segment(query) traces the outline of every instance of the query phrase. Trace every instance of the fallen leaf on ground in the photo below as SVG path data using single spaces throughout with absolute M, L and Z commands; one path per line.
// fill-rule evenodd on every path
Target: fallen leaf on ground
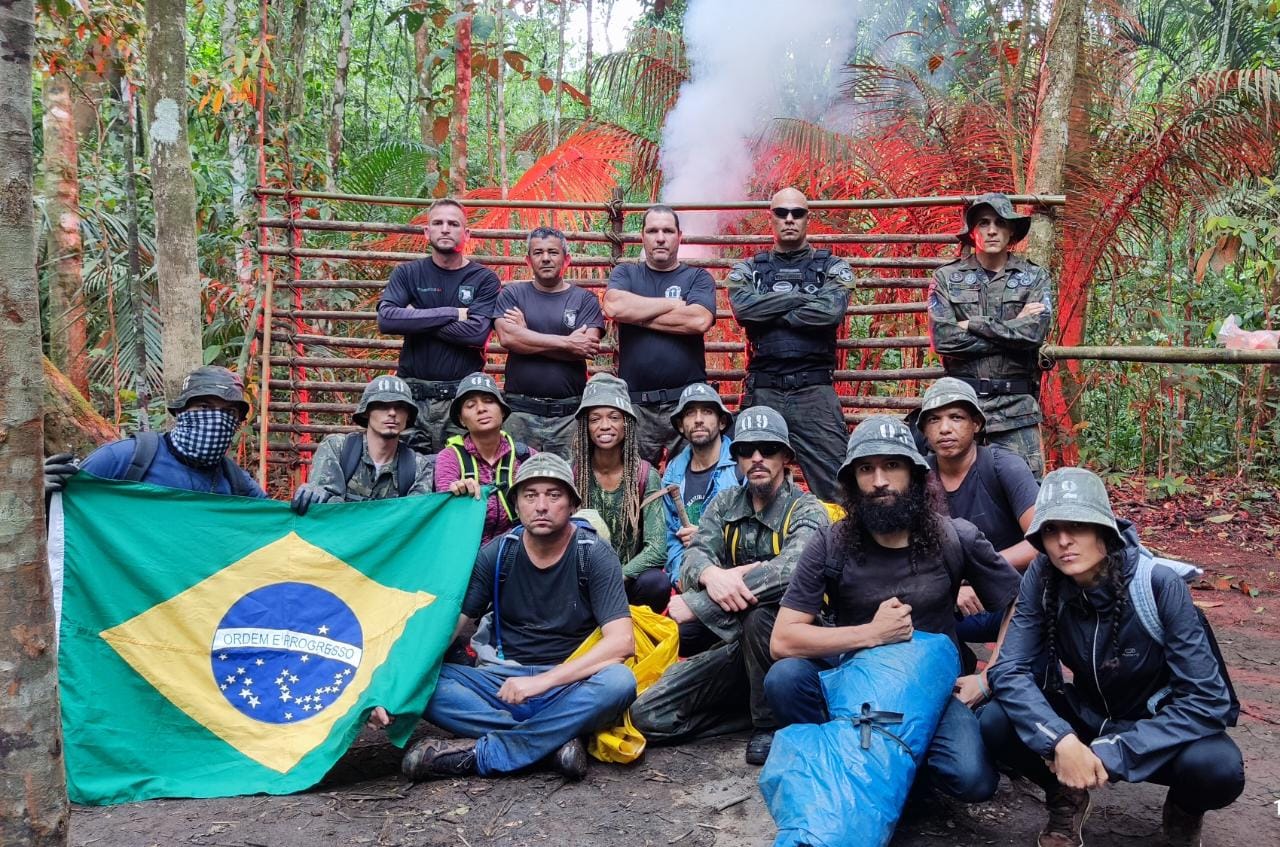
M 1193 605 L 1202 609 L 1208 609 L 1220 607 L 1225 604 L 1221 601 L 1215 601 L 1211 602 L 1207 601 L 1193 601 Z

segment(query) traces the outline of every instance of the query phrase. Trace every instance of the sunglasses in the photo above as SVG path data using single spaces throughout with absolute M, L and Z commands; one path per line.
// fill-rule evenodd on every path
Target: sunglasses
M 738 444 L 731 445 L 731 454 L 735 459 L 748 458 L 758 451 L 763 458 L 772 458 L 786 449 L 784 445 L 770 442 L 758 443 Z
M 788 217 L 798 220 L 801 220 L 808 216 L 809 211 L 807 208 L 797 207 L 776 207 L 771 209 L 773 215 L 780 220 L 784 220 Z

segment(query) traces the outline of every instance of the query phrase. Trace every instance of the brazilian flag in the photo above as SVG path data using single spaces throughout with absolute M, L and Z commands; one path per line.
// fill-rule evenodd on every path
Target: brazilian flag
M 283 503 L 102 480 L 82 473 L 72 480 L 50 518 L 50 563 L 60 615 L 60 691 L 69 794 L 76 803 L 105 804 L 160 797 L 206 797 L 299 791 L 317 783 L 351 744 L 374 705 L 384 705 L 392 715 L 422 714 L 454 630 L 479 543 L 485 501 L 439 494 L 364 503 L 318 505 L 299 518 Z M 389 730 L 393 742 L 404 745 L 415 721 L 399 720 Z

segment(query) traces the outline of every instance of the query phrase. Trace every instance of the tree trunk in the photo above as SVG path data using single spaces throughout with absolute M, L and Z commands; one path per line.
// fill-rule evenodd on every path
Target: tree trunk
M 449 173 L 449 183 L 451 190 L 458 194 L 464 194 L 467 188 L 467 149 L 469 110 L 472 77 L 471 48 L 472 12 L 469 4 L 464 4 L 465 13 L 456 24 L 454 108 L 450 130 L 451 150 Z
M 586 0 L 585 6 L 586 18 L 586 29 L 584 87 L 583 93 L 587 101 L 584 112 L 584 117 L 589 120 L 591 116 L 592 106 L 591 100 L 592 90 L 593 32 L 593 0 Z
M 80 228 L 78 168 L 78 135 L 76 130 L 70 80 L 61 72 L 46 78 L 43 90 L 44 114 L 43 118 L 46 215 L 50 222 L 48 246 L 52 269 L 49 291 L 49 329 L 51 357 L 81 393 L 88 395 L 87 325 L 82 280 L 83 255 Z
M 0 845 L 66 845 L 69 813 L 65 788 L 57 681 L 56 647 L 49 576 L 45 558 L 44 508 L 41 481 L 43 429 L 40 411 L 42 388 L 38 284 L 35 268 L 35 223 L 33 217 L 32 57 L 34 50 L 34 13 L 32 0 L 7 0 L 0 8 L 0 127 L 0 240 L 0 381 L 6 388 L 0 395 L 0 693 Z
M 151 177 L 156 223 L 156 265 L 162 338 L 162 364 L 166 391 L 175 395 L 184 375 L 203 364 L 201 321 L 201 281 L 197 260 L 195 220 L 195 190 L 187 134 L 186 61 L 186 0 L 146 0 L 146 23 L 149 35 L 146 48 Z
M 50 455 L 62 452 L 72 452 L 84 457 L 102 444 L 119 438 L 119 433 L 113 425 L 99 414 L 63 373 L 47 358 L 43 358 L 44 385 L 42 414 L 44 431 L 43 440 L 45 454 Z
M 240 235 L 240 242 L 236 249 L 235 268 L 238 288 L 242 295 L 251 292 L 253 287 L 253 259 L 254 247 L 251 220 L 251 207 L 248 201 L 248 167 L 244 110 L 240 104 L 227 102 L 223 108 L 230 162 L 232 219 Z M 224 65 L 234 60 L 239 32 L 239 0 L 224 0 L 220 30 L 221 53 Z
M 560 140 L 563 98 L 563 82 L 567 2 L 561 2 L 559 8 L 557 62 L 554 84 L 555 90 L 552 125 L 551 146 L 553 150 L 559 146 Z M 553 194 L 555 180 L 553 171 Z
M 431 25 L 425 21 L 414 34 L 415 64 L 417 83 L 418 116 L 421 142 L 425 145 L 435 146 L 434 133 L 434 111 L 431 106 L 434 81 L 433 65 L 430 60 L 431 46 Z
M 306 94 L 306 50 L 308 42 L 307 24 L 309 0 L 295 0 L 290 39 L 289 64 L 290 70 L 283 100 L 285 122 L 292 122 L 302 117 L 305 108 Z
M 505 3 L 500 0 L 495 4 L 496 22 L 496 31 L 495 35 L 498 45 L 498 74 L 495 86 L 498 156 L 500 199 L 507 199 L 509 180 L 508 171 L 505 108 L 505 71 L 506 67 L 505 52 Z
M 329 165 L 329 183 L 335 185 L 340 166 L 343 143 L 343 126 L 352 29 L 352 15 L 354 0 L 343 0 L 339 16 L 339 39 L 328 139 Z

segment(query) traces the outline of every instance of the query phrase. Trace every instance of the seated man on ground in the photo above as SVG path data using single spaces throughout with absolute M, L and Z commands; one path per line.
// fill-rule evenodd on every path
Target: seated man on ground
M 400 442 L 399 435 L 414 422 L 419 410 L 407 383 L 398 377 L 386 375 L 373 378 L 365 388 L 352 420 L 365 431 L 327 436 L 314 454 L 308 481 L 297 488 L 290 505 L 297 514 L 304 515 L 312 504 L 328 502 L 357 502 L 431 493 L 434 458 L 417 452 Z
M 962 579 L 969 581 L 986 608 L 1011 609 L 1020 578 L 969 521 L 949 518 L 941 510 L 940 495 L 906 425 L 895 417 L 873 416 L 859 424 L 849 439 L 846 460 L 836 475 L 845 490 L 846 517 L 816 536 L 796 567 L 773 630 L 771 648 L 776 659 L 763 687 L 780 725 L 827 722 L 828 713 L 819 675 L 862 649 L 909 640 L 915 630 L 944 634 L 956 641 L 954 607 Z M 966 803 L 987 800 L 995 793 L 999 777 L 983 746 L 977 716 L 970 710 L 991 692 L 980 674 L 958 677 L 953 698 L 948 702 L 926 755 L 923 772 L 930 774 L 937 789 Z M 817 618 L 825 603 L 835 615 L 836 626 L 822 626 Z
M 586 753 L 580 737 L 614 723 L 636 696 L 635 677 L 622 663 L 634 654 L 633 630 L 617 559 L 610 546 L 569 519 L 581 502 L 567 462 L 546 452 L 532 457 L 519 468 L 511 493 L 524 528 L 486 544 L 478 556 L 462 606 L 457 631 L 484 617 L 473 641 L 479 660 L 475 667 L 445 663 L 424 718 L 460 738 L 419 740 L 404 756 L 401 769 L 409 779 L 510 773 L 552 757 L 552 764 L 570 779 L 581 779 L 586 773 Z M 602 639 L 579 658 L 566 660 L 598 626 Z M 370 726 L 385 727 L 392 719 L 380 706 L 371 713 Z
M 707 506 L 692 545 L 687 549 L 680 580 L 683 593 L 671 599 L 668 613 L 680 626 L 680 652 L 693 658 L 672 666 L 638 699 L 631 712 L 632 723 L 651 741 L 666 741 L 752 729 L 746 752 L 747 763 L 764 764 L 777 722 L 763 692 L 764 677 L 772 663 L 768 645 L 780 602 L 806 543 L 829 522 L 823 503 L 792 482 L 788 468 L 794 457 L 785 420 L 773 408 L 758 406 L 742 410 L 737 417 L 732 449 L 746 484 L 721 493 Z

